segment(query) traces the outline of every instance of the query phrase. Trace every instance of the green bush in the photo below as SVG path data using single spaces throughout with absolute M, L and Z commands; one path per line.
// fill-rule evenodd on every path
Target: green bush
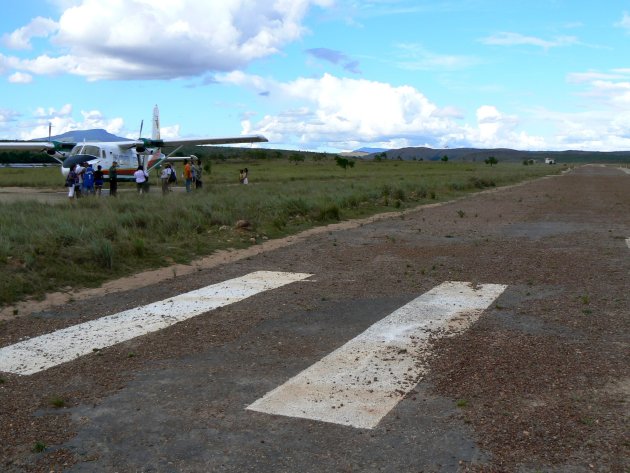
M 102 238 L 92 242 L 91 245 L 93 259 L 97 266 L 111 270 L 114 266 L 114 249 L 111 242 L 108 240 Z

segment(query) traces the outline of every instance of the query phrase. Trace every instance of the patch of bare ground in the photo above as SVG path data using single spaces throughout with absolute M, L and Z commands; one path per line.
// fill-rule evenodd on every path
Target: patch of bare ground
M 556 223 L 557 231 L 568 221 L 583 226 L 581 232 L 568 232 L 562 239 L 540 234 L 547 226 L 520 223 L 517 230 L 539 235 L 538 255 L 526 243 L 514 249 L 516 265 L 502 258 L 506 253 L 497 251 L 497 264 L 505 265 L 512 274 L 525 267 L 527 285 L 509 290 L 508 297 L 501 299 L 470 330 L 459 336 L 436 341 L 429 379 L 437 393 L 462 401 L 459 417 L 474 427 L 481 446 L 493 455 L 492 465 L 464 465 L 464 471 L 512 472 L 517 471 L 583 472 L 590 471 L 627 473 L 630 469 L 630 400 L 629 389 L 630 369 L 629 256 L 619 242 L 617 231 L 620 217 L 630 202 L 620 187 L 610 187 L 606 197 L 596 188 L 606 182 L 606 176 L 586 180 L 579 174 L 572 179 L 574 185 L 554 194 L 543 211 L 529 208 L 528 220 Z M 507 231 L 516 231 L 513 225 Z
M 624 471 L 629 453 L 628 442 L 627 394 L 604 388 L 624 367 L 621 355 L 610 359 L 610 352 L 598 344 L 562 340 L 552 337 L 526 335 L 498 329 L 485 319 L 468 333 L 456 338 L 438 341 L 431 379 L 440 393 L 467 401 L 461 413 L 466 422 L 472 423 L 479 435 L 481 446 L 494 454 L 494 468 L 498 471 L 515 471 L 524 465 L 562 465 L 571 461 L 595 471 Z
M 252 309 L 251 301 L 245 301 L 242 309 L 218 309 L 212 312 L 212 317 L 199 317 L 182 322 L 168 329 L 152 334 L 150 342 L 144 336 L 101 350 L 95 349 L 94 353 L 30 376 L 3 374 L 0 386 L 0 438 L 11 440 L 0 443 L 0 471 L 25 471 L 39 473 L 64 470 L 75 463 L 94 461 L 92 452 L 71 452 L 59 446 L 73 437 L 81 422 L 69 416 L 68 409 L 80 405 L 97 405 L 104 398 L 124 388 L 136 372 L 149 366 L 159 370 L 160 360 L 185 357 L 202 352 L 213 346 L 228 343 L 260 322 L 260 314 Z M 276 311 L 270 310 L 266 317 L 276 317 Z

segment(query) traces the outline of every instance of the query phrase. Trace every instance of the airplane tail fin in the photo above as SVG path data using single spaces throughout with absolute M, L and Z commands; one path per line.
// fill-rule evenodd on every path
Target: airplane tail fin
M 146 170 L 150 171 L 155 168 L 162 164 L 162 163 L 167 157 L 161 152 L 161 148 L 155 148 L 153 151 L 146 164 Z M 159 110 L 157 105 L 155 105 L 153 110 L 152 129 L 152 140 L 161 140 L 160 132 Z
M 159 112 L 158 106 L 156 105 L 155 104 L 153 111 L 152 132 L 152 138 L 153 140 L 157 140 L 161 139 L 160 134 Z

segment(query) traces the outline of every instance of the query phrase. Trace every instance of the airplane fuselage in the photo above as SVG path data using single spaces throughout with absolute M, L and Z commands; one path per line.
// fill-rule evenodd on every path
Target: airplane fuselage
M 117 171 L 118 180 L 133 180 L 133 174 L 141 165 L 145 171 L 150 171 L 166 159 L 165 155 L 161 153 L 160 149 L 146 149 L 143 153 L 138 152 L 133 141 L 127 142 L 90 142 L 80 143 L 75 146 L 63 161 L 61 168 L 62 174 L 66 177 L 73 165 L 87 162 L 95 168 L 100 164 L 106 180 L 109 176 L 109 169 L 115 160 L 118 164 Z

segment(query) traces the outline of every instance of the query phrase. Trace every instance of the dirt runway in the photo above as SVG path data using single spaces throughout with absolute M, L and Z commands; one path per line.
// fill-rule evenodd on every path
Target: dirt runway
M 569 173 L 383 218 L 319 230 L 242 254 L 195 266 L 185 274 L 128 286 L 112 283 L 108 291 L 92 292 L 74 300 L 62 300 L 0 323 L 0 349 L 24 340 L 262 270 L 312 274 L 309 279 L 266 291 L 157 331 L 108 347 L 94 347 L 93 353 L 31 375 L 0 374 L 0 471 L 147 472 L 323 472 L 422 472 L 493 471 L 624 472 L 630 471 L 629 405 L 630 395 L 630 236 L 630 175 L 616 168 L 584 166 Z M 467 281 L 475 288 L 485 284 L 506 285 L 506 289 L 467 331 L 432 340 L 431 349 L 419 359 L 429 369 L 373 430 L 245 409 L 251 404 L 323 358 L 393 312 L 445 281 Z

